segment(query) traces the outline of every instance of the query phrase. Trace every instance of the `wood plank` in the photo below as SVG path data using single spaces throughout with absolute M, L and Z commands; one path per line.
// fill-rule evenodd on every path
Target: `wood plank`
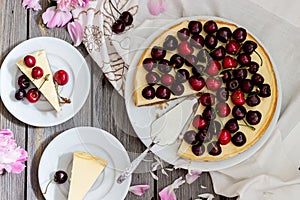
M 0 23 L 0 36 L 1 34 L 0 43 L 0 58 L 2 63 L 6 56 L 12 48 L 22 41 L 26 39 L 26 28 L 27 24 L 26 19 L 26 12 L 21 7 L 19 2 L 15 1 L 10 1 L 0 0 Z M 0 200 L 21 199 L 24 197 L 25 190 L 26 186 L 26 181 L 25 177 L 26 173 L 26 169 L 20 174 L 10 174 L 6 173 L 0 177 Z M 0 113 L 1 111 L 0 119 L 1 129 L 10 129 L 14 133 L 17 144 L 25 149 L 26 145 L 25 125 L 12 116 L 4 106 L 1 100 L 0 105 Z

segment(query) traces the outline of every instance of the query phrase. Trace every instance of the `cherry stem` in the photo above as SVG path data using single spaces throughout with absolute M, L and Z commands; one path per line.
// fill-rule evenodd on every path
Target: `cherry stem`
M 259 58 L 261 62 L 261 66 L 260 64 L 261 67 L 263 65 L 263 61 L 261 56 L 260 55 L 257 51 L 254 51 L 254 52 Z
M 110 5 L 121 15 L 122 15 L 120 12 L 111 1 L 112 0 L 109 0 Z M 110 8 L 111 8 L 111 7 L 110 6 Z M 115 18 L 115 20 L 116 20 L 116 19 Z
M 68 104 L 71 103 L 71 100 L 68 98 L 63 97 L 59 96 L 63 101 L 58 103 L 64 104 Z
M 47 185 L 44 193 L 43 191 L 43 194 L 46 194 L 49 186 L 54 180 L 54 178 L 50 179 L 50 180 Z
M 39 91 L 41 89 L 45 82 L 49 80 L 48 77 L 49 79 L 50 74 L 47 74 L 44 79 L 41 85 L 38 89 Z
M 254 131 L 255 131 L 255 128 L 247 123 L 244 118 L 243 121 L 245 124 L 239 124 L 239 125 L 247 127 Z

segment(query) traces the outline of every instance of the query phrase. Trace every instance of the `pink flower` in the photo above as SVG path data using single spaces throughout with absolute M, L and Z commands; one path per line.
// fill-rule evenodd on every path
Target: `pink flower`
M 71 5 L 74 7 L 79 7 L 77 6 L 81 7 L 85 7 L 89 2 L 89 0 L 72 0 Z
M 74 44 L 74 46 L 79 46 L 81 43 L 83 39 L 84 35 L 84 31 L 81 25 L 81 24 L 76 21 L 68 23 L 67 28 L 72 40 Z
M 41 6 L 39 2 L 39 0 L 23 0 L 22 5 L 23 7 L 27 9 L 31 8 L 36 11 L 41 10 Z
M 175 200 L 177 199 L 175 194 L 174 189 L 180 188 L 178 187 L 185 183 L 185 181 L 184 179 L 183 181 L 181 176 L 180 178 L 176 179 L 172 184 L 166 187 L 161 191 L 159 193 L 160 199 L 163 200 Z
M 61 11 L 66 11 L 64 12 L 69 11 L 71 10 L 71 6 L 72 0 L 57 0 L 57 8 Z
M 145 192 L 146 191 L 151 187 L 148 185 L 134 185 L 136 186 L 131 186 L 129 189 L 129 191 L 133 193 L 138 196 L 142 196 Z
M 186 174 L 185 178 L 187 183 L 190 184 L 194 182 L 194 181 L 198 179 L 198 176 L 199 178 L 202 172 L 200 171 L 192 170 Z
M 68 23 L 72 18 L 72 16 L 71 12 L 67 11 L 62 11 L 55 8 L 57 7 L 53 6 L 48 8 L 47 9 L 42 15 L 43 22 L 45 25 L 46 23 L 48 28 L 61 27 Z
M 21 162 L 25 162 L 27 159 L 27 152 L 23 149 L 17 146 L 17 145 L 14 139 L 13 134 L 11 131 L 7 130 L 0 130 L 0 173 L 1 175 L 5 169 L 7 172 L 16 173 L 21 173 L 25 167 L 25 165 Z
M 156 16 L 160 14 L 161 13 L 163 13 L 166 9 L 166 0 L 149 0 L 148 3 L 148 9 L 150 13 L 151 14 Z

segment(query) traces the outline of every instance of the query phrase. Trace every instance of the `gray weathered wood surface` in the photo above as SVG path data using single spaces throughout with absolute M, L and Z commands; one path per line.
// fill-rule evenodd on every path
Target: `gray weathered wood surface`
M 120 140 L 128 151 L 131 158 L 132 159 L 145 149 L 144 145 L 140 141 L 135 135 L 127 116 L 125 109 L 124 99 L 117 93 L 106 79 L 100 69 L 92 59 L 86 58 L 90 68 L 92 81 L 91 86 L 91 92 L 86 102 L 81 111 L 68 121 L 60 125 L 47 128 L 36 128 L 25 124 L 19 121 L 12 116 L 0 101 L 0 128 L 9 128 L 14 132 L 18 144 L 27 150 L 29 156 L 26 169 L 20 175 L 6 174 L 0 177 L 0 200 L 43 199 L 41 191 L 38 184 L 37 173 L 40 158 L 45 148 L 53 138 L 62 132 L 70 128 L 78 126 L 91 126 L 101 128 L 110 132 Z M 68 34 L 64 28 L 48 30 L 41 25 L 41 12 L 27 11 L 21 7 L 21 1 L 10 1 L 0 0 L 0 46 L 1 64 L 9 52 L 18 44 L 27 39 L 40 36 L 50 36 L 59 38 L 71 42 Z M 137 173 L 133 174 L 132 185 L 141 184 L 149 184 L 151 187 L 143 197 L 137 197 L 132 194 L 128 194 L 126 199 L 130 200 L 139 199 L 159 199 L 158 192 L 177 178 L 186 174 L 186 170 L 177 170 L 169 173 L 169 177 L 163 176 L 159 170 L 157 174 L 159 181 L 154 181 L 149 173 Z M 190 185 L 186 184 L 176 191 L 179 200 L 195 199 L 198 194 L 205 192 L 213 193 L 213 187 L 208 173 L 203 173 L 197 181 Z M 88 54 L 82 46 L 77 49 L 85 56 Z M 215 199 L 229 199 L 217 195 Z M 203 189 L 200 185 L 207 186 L 207 189 Z M 45 8 L 46 1 L 42 1 L 44 2 L 43 8 Z

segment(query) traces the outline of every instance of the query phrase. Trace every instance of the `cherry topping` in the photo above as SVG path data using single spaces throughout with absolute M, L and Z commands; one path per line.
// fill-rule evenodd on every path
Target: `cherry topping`
M 200 115 L 196 115 L 194 118 L 192 123 L 194 127 L 198 129 L 202 129 L 206 127 L 208 124 L 206 120 Z
M 244 145 L 246 142 L 246 138 L 245 134 L 239 131 L 238 133 L 237 131 L 236 135 L 235 133 L 231 139 L 231 141 L 234 145 L 239 147 Z
M 18 84 L 21 89 L 27 89 L 29 87 L 30 83 L 30 81 L 27 76 L 23 75 L 21 75 L 18 79 Z
M 230 114 L 231 110 L 228 104 L 223 102 L 219 102 L 216 106 L 216 111 L 219 116 L 223 118 L 228 116 Z
M 149 72 L 148 74 L 147 72 L 146 79 L 146 80 L 149 85 L 154 85 L 159 82 L 160 78 L 161 77 L 157 74 L 159 73 L 153 72 Z
M 195 66 L 198 61 L 196 56 L 194 55 L 187 55 L 185 58 L 185 64 L 188 66 Z
M 218 41 L 216 37 L 216 36 L 208 34 L 205 38 L 205 42 L 204 42 L 206 47 L 209 49 L 214 49 L 217 45 Z
M 206 73 L 211 76 L 214 76 L 218 74 L 221 68 L 221 66 L 219 62 L 215 60 L 211 60 L 209 65 L 206 69 Z
M 160 99 L 169 99 L 171 94 L 171 93 L 170 89 L 166 87 L 161 85 L 161 86 L 158 87 L 156 91 L 156 97 Z
M 184 86 L 182 84 L 178 83 L 174 83 L 171 87 L 171 91 L 174 95 L 179 96 L 183 94 L 184 90 Z
M 259 96 L 262 97 L 267 97 L 271 96 L 271 92 L 270 85 L 268 84 L 263 84 L 259 87 L 260 89 Z
M 253 90 L 254 86 L 254 82 L 252 80 L 248 79 L 245 79 L 241 80 L 241 90 L 246 93 L 249 93 Z
M 166 50 L 163 49 L 163 48 L 156 46 L 154 46 L 151 50 L 151 54 L 152 58 L 156 59 L 157 60 L 163 59 L 164 58 L 166 54 Z
M 168 35 L 165 40 L 163 44 L 164 49 L 171 50 L 169 51 L 175 50 L 178 46 L 178 41 L 174 36 L 170 35 Z
M 203 72 L 205 67 L 203 65 L 199 64 L 197 65 L 192 67 L 192 73 L 196 76 L 201 76 Z
M 53 77 L 55 82 L 59 85 L 64 85 L 68 83 L 69 78 L 68 73 L 64 70 L 58 70 L 58 71 L 54 73 Z
M 233 133 L 239 130 L 239 126 L 237 120 L 233 118 L 229 120 L 228 120 L 225 125 L 225 129 L 229 131 L 231 133 Z
M 199 144 L 197 145 L 193 145 L 192 148 L 192 153 L 193 151 L 194 155 L 199 156 L 203 155 L 205 151 L 205 146 L 201 144 L 202 145 Z
M 237 59 L 240 64 L 244 66 L 249 64 L 251 61 L 251 56 L 249 54 L 245 53 L 242 53 L 238 55 Z
M 202 77 L 198 77 L 192 76 L 191 78 L 190 76 L 189 82 L 193 90 L 200 91 L 205 85 L 205 81 Z
M 222 72 L 221 73 L 222 81 L 225 83 L 231 80 L 231 73 L 228 71 L 224 71 Z
M 234 78 L 232 79 L 226 83 L 226 87 L 229 91 L 233 91 L 232 92 L 237 90 L 240 86 L 240 84 L 238 80 L 239 79 Z
M 158 70 L 163 73 L 169 73 L 172 69 L 168 60 L 164 59 L 163 59 L 159 61 L 158 66 Z
M 233 92 L 231 96 L 231 101 L 236 105 L 243 105 L 245 103 L 245 99 L 244 94 L 241 90 L 236 90 L 238 91 Z
M 248 66 L 249 67 L 248 71 L 252 74 L 258 73 L 256 72 L 259 70 L 259 66 L 258 63 L 251 61 Z
M 210 77 L 206 79 L 206 85 L 208 89 L 212 91 L 216 91 L 217 89 L 221 87 L 222 83 L 220 80 L 215 78 Z
M 210 106 L 208 106 L 203 110 L 202 115 L 205 120 L 210 121 L 214 119 L 215 119 L 216 115 L 214 110 L 215 109 Z
M 152 86 L 149 86 L 145 87 L 142 91 L 142 96 L 146 99 L 150 100 L 154 98 L 155 96 L 155 90 Z
M 191 130 L 189 131 L 188 131 L 184 134 L 183 138 L 186 143 L 194 145 L 197 144 L 199 139 L 197 138 L 199 137 L 197 133 L 195 131 Z
M 124 21 L 120 19 L 118 19 L 113 23 L 112 27 L 112 31 L 117 34 L 124 32 L 126 26 Z
M 216 95 L 217 99 L 221 102 L 224 102 L 228 100 L 229 96 L 229 91 L 226 89 L 228 88 L 222 87 L 218 89 L 216 93 Z
M 16 99 L 19 100 L 23 100 L 26 96 L 26 91 L 24 89 L 20 88 L 20 89 L 16 91 L 15 96 Z
M 202 105 L 205 106 L 210 106 L 214 105 L 215 101 L 215 96 L 213 94 L 207 93 L 203 93 L 205 94 L 202 94 L 199 100 Z
M 231 134 L 228 130 L 224 129 L 222 130 L 221 131 L 219 135 L 219 140 L 218 140 L 221 145 L 225 145 L 229 143 L 231 140 Z
M 225 48 L 222 46 L 217 47 L 214 51 L 213 51 L 210 53 L 211 57 L 216 60 L 219 61 L 223 59 L 224 59 L 226 52 Z
M 31 103 L 34 103 L 38 101 L 41 95 L 40 91 L 36 88 L 33 88 L 29 90 L 26 95 L 26 99 Z
M 174 78 L 172 75 L 168 74 L 165 74 L 161 76 L 161 81 L 162 85 L 167 86 L 169 86 L 173 84 L 175 79 Z
M 240 105 L 235 105 L 232 110 L 232 114 L 235 119 L 239 120 L 243 119 L 246 115 L 247 112 L 245 107 Z
M 224 43 L 225 43 L 230 39 L 232 35 L 232 31 L 227 27 L 222 27 L 217 31 L 216 35 L 218 40 Z
M 248 106 L 253 107 L 259 105 L 261 101 L 257 94 L 253 92 L 252 92 L 250 93 L 249 94 L 247 98 L 246 97 L 246 102 Z
M 39 79 L 43 77 L 44 73 L 42 68 L 37 66 L 32 69 L 32 73 L 31 74 L 34 79 Z
M 239 52 L 240 46 L 241 45 L 237 42 L 233 40 L 232 40 L 228 42 L 226 46 L 226 52 L 229 54 L 235 55 Z
M 195 35 L 200 33 L 202 30 L 202 26 L 201 22 L 197 21 L 190 21 L 188 25 L 188 28 L 190 33 Z
M 190 76 L 189 72 L 187 71 L 189 70 L 183 69 L 179 69 L 176 73 L 176 74 L 175 78 L 177 82 L 182 83 L 188 80 Z
M 237 60 L 230 56 L 227 56 L 223 59 L 222 64 L 222 65 L 224 69 L 229 68 L 236 68 L 238 64 Z
M 24 57 L 24 62 L 26 66 L 31 68 L 32 67 L 36 64 L 36 60 L 34 56 L 28 55 Z
M 220 142 L 212 142 L 208 144 L 207 149 L 208 150 L 210 155 L 215 156 L 220 155 L 222 153 L 222 149 L 219 143 Z
M 206 22 L 205 21 L 204 28 L 203 26 L 205 32 L 211 34 L 217 31 L 218 30 L 218 26 L 217 26 L 216 22 L 212 21 L 214 20 L 210 20 Z
M 192 54 L 194 50 L 193 49 L 189 43 L 190 42 L 184 41 L 183 41 L 179 44 L 178 49 L 178 51 L 181 55 L 185 57 L 185 56 L 190 55 Z
M 208 52 L 203 48 L 201 48 L 198 53 L 197 56 L 199 62 L 203 62 L 207 61 L 210 56 Z
M 233 75 L 236 79 L 241 80 L 246 78 L 247 76 L 247 70 L 245 69 L 237 69 L 233 71 Z
M 240 27 L 236 29 L 233 33 L 232 37 L 237 41 L 241 43 L 242 42 L 246 39 L 247 35 L 247 33 L 245 29 Z
M 259 123 L 261 119 L 262 115 L 259 111 L 251 111 L 251 110 L 247 112 L 246 117 L 247 122 L 251 125 L 255 125 Z
M 179 55 L 177 54 L 175 54 L 171 56 L 170 61 L 170 65 L 175 68 L 180 68 L 182 67 L 184 63 L 184 59 Z
M 143 61 L 143 65 L 144 69 L 148 71 L 152 71 L 157 65 L 157 62 L 152 58 L 145 58 Z
M 199 49 L 203 47 L 204 45 L 204 40 L 203 36 L 199 35 L 193 35 L 190 40 L 191 46 L 192 46 Z
M 250 54 L 257 48 L 257 44 L 254 42 L 250 40 L 248 40 L 244 42 L 242 46 L 243 51 L 246 53 Z
M 178 38 L 182 41 L 185 41 L 189 39 L 189 34 L 190 36 L 189 30 L 187 28 L 183 28 L 181 29 L 177 32 L 177 34 Z

